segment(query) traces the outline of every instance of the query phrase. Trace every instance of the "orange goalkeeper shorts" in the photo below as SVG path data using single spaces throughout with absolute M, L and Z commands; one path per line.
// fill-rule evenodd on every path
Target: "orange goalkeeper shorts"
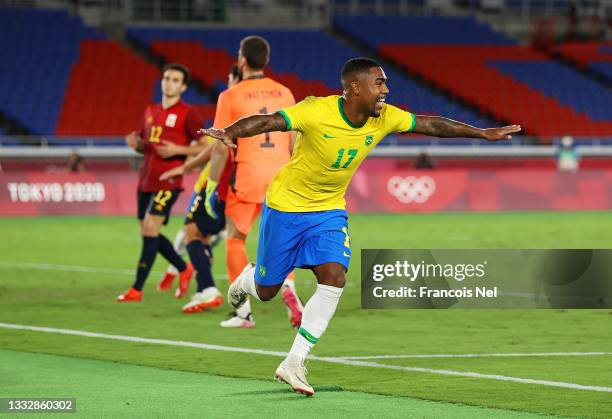
M 239 232 L 245 235 L 248 235 L 257 217 L 260 213 L 262 208 L 262 203 L 256 203 L 241 201 L 229 187 L 226 202 L 226 206 L 225 210 L 226 218 L 230 218 Z

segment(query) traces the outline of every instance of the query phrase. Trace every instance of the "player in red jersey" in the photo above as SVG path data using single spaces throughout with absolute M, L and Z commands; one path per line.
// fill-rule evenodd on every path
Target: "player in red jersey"
M 136 279 L 131 288 L 116 299 L 120 302 L 142 301 L 142 290 L 158 251 L 179 270 L 179 285 L 175 294 L 178 299 L 185 294 L 194 270 L 192 265 L 186 262 L 178 255 L 169 239 L 160 233 L 161 227 L 167 223 L 173 206 L 182 190 L 182 176 L 163 181 L 159 180 L 161 173 L 184 164 L 185 156 L 161 157 L 156 149 L 164 144 L 171 143 L 188 147 L 191 141 L 201 139 L 197 132 L 202 126 L 202 119 L 195 109 L 181 100 L 181 94 L 186 91 L 190 80 L 190 71 L 180 64 L 167 64 L 163 70 L 163 77 L 161 82 L 162 94 L 162 103 L 148 106 L 139 132 L 133 132 L 126 136 L 126 144 L 143 155 L 138 186 L 138 218 L 141 222 L 142 248 L 136 274 Z
M 213 247 L 212 238 L 225 228 L 225 202 L 230 178 L 233 172 L 233 161 L 228 161 L 219 181 L 218 193 L 211 196 L 209 201 L 210 209 L 216 216 L 212 217 L 207 211 L 205 201 L 207 185 L 208 170 L 204 169 L 198 183 L 203 179 L 202 184 L 198 186 L 198 191 L 190 204 L 184 225 L 186 249 L 196 270 L 197 290 L 190 300 L 183 308 L 184 314 L 196 313 L 220 306 L 223 302 L 223 297 L 216 287 L 211 267 L 213 260 Z M 190 154 L 193 147 L 187 148 L 169 144 L 162 153 L 166 155 L 183 154 Z M 201 156 L 198 166 L 209 161 L 211 153 L 214 147 L 208 146 L 199 155 Z M 234 67 L 228 77 L 228 86 L 232 86 L 240 81 L 240 75 Z M 172 178 L 166 174 L 161 176 L 161 180 Z M 221 109 L 217 107 L 217 118 Z

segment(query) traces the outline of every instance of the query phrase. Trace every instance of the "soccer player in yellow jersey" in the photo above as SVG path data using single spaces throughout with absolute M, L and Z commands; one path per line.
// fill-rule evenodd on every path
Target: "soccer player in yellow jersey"
M 508 139 L 522 128 L 516 125 L 497 128 L 480 129 L 442 117 L 415 115 L 385 103 L 388 92 L 386 75 L 378 62 L 367 58 L 356 58 L 345 62 L 341 74 L 343 96 L 311 97 L 275 113 L 245 117 L 222 129 L 205 129 L 200 132 L 232 145 L 232 138 L 245 138 L 266 132 L 295 130 L 301 134 L 291 159 L 276 175 L 268 189 L 261 217 L 256 265 L 248 264 L 228 291 L 228 298 L 235 308 L 241 307 L 248 294 L 265 302 L 276 295 L 288 273 L 295 268 L 310 268 L 314 273 L 318 282 L 316 291 L 305 306 L 301 324 L 289 354 L 276 370 L 276 378 L 287 383 L 296 391 L 308 395 L 315 393 L 306 380 L 305 358 L 324 332 L 335 311 L 343 289 L 351 255 L 351 248 L 344 197 L 348 185 L 357 168 L 372 149 L 388 134 L 399 132 L 410 132 L 439 137 L 460 137 L 481 138 L 493 141 Z

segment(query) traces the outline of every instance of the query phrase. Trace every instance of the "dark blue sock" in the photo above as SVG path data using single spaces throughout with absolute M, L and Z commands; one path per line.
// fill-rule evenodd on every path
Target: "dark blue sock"
M 179 254 L 175 250 L 173 245 L 168 238 L 161 234 L 159 236 L 159 246 L 158 250 L 166 260 L 178 269 L 178 271 L 183 271 L 187 268 L 186 264 Z
M 210 245 L 205 244 L 199 240 L 194 240 L 186 245 L 192 263 L 197 271 L 196 280 L 197 278 L 197 292 L 200 292 L 206 288 L 213 286 L 215 286 L 212 274 L 211 267 L 212 249 Z
M 159 237 L 148 237 L 144 236 L 143 238 L 141 254 L 136 274 L 136 280 L 133 285 L 134 289 L 141 291 L 148 276 L 155 259 L 158 249 Z

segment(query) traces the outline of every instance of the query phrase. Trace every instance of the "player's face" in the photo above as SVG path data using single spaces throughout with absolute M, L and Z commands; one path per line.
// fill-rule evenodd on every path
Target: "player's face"
M 383 69 L 380 67 L 371 67 L 368 72 L 364 74 L 360 81 L 360 92 L 359 96 L 363 106 L 369 111 L 371 117 L 379 117 L 385 102 L 389 90 L 387 86 L 387 79 Z
M 184 83 L 184 77 L 182 72 L 177 70 L 168 70 L 164 72 L 161 84 L 162 93 L 165 97 L 172 98 L 178 96 L 185 91 L 187 87 Z

